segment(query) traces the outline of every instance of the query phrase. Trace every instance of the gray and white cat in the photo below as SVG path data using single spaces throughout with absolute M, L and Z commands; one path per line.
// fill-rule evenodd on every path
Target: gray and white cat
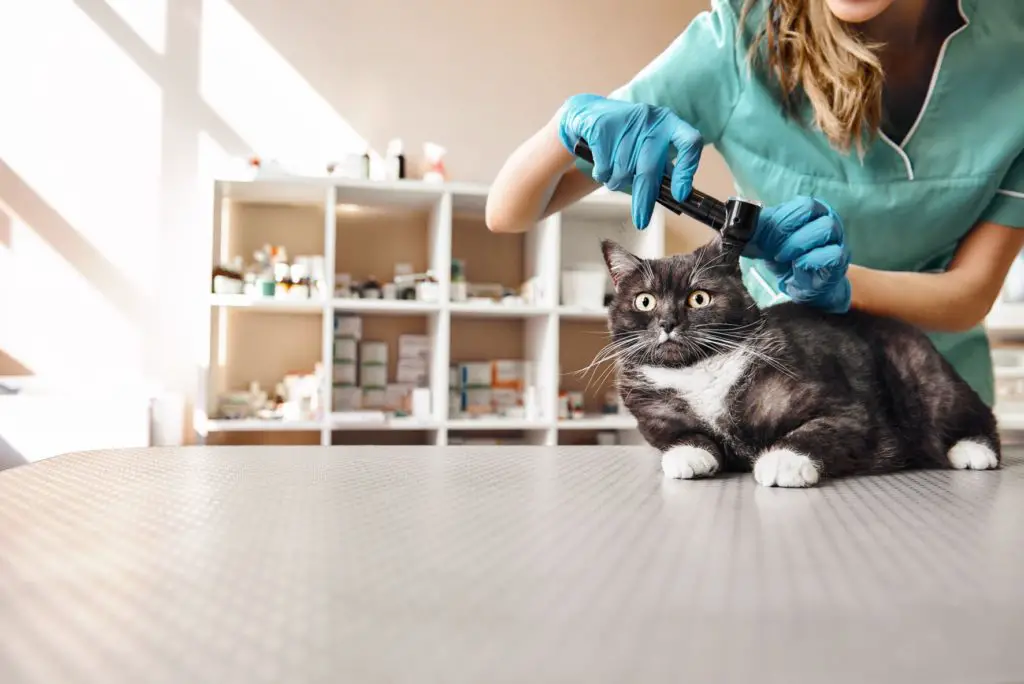
M 641 259 L 610 240 L 601 245 L 616 290 L 609 312 L 610 344 L 605 355 L 618 365 L 620 396 L 638 422 L 641 435 L 662 453 L 662 467 L 666 477 L 686 479 L 711 476 L 722 471 L 753 471 L 753 478 L 763 486 L 809 487 L 828 477 L 881 473 L 909 467 L 933 467 L 983 470 L 999 467 L 1001 452 L 994 414 L 917 327 L 855 311 L 838 316 L 792 302 L 759 309 L 742 284 L 738 251 L 716 239 L 695 252 L 658 259 Z

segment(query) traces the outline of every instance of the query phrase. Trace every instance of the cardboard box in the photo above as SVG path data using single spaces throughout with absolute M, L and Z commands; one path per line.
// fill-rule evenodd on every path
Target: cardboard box
M 463 388 L 490 388 L 492 381 L 492 368 L 490 362 L 471 362 L 459 364 L 459 386 Z
M 359 364 L 359 385 L 365 388 L 384 388 L 388 385 L 387 378 L 387 365 L 367 364 Z
M 362 393 L 362 405 L 363 409 L 370 409 L 383 410 L 386 405 L 387 394 L 385 388 L 363 388 Z
M 360 365 L 386 365 L 388 362 L 388 343 L 379 341 L 363 341 L 360 345 Z
M 354 386 L 335 386 L 333 389 L 333 404 L 332 409 L 334 412 L 357 411 L 362 409 L 362 390 Z
M 347 362 L 341 362 L 335 361 L 333 368 L 333 376 L 332 380 L 334 385 L 346 385 L 353 386 L 357 384 L 357 367 L 355 363 Z
M 429 384 L 429 369 L 427 361 L 414 358 L 407 358 L 405 359 L 399 359 L 396 368 L 396 374 L 395 381 L 398 383 L 408 384 L 418 387 L 427 387 Z
M 357 340 L 349 338 L 336 338 L 334 342 L 334 361 L 337 362 L 355 363 L 357 359 Z
M 420 359 L 424 361 L 429 360 L 431 352 L 430 339 L 425 335 L 403 334 L 399 336 L 398 346 L 399 352 L 399 359 Z
M 492 392 L 490 388 L 465 388 L 461 391 L 460 402 L 461 413 L 470 416 L 488 415 L 493 413 L 493 403 Z
M 336 314 L 334 320 L 334 334 L 335 338 L 345 338 L 359 340 L 362 335 L 362 319 L 358 316 L 343 314 Z
M 495 388 L 512 389 L 521 391 L 524 384 L 525 374 L 525 366 L 523 361 L 513 360 L 496 360 L 491 363 L 491 386 Z
M 522 393 L 515 389 L 497 388 L 491 389 L 492 401 L 492 405 L 496 413 L 503 415 L 509 410 L 522 406 Z

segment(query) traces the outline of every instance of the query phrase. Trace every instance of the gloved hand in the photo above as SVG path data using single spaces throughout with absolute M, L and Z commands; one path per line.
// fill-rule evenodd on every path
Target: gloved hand
M 589 145 L 594 157 L 593 178 L 613 190 L 623 190 L 632 185 L 632 219 L 635 226 L 642 230 L 649 226 L 663 175 L 669 170 L 670 145 L 676 147 L 677 157 L 672 176 L 671 191 L 676 201 L 683 201 L 690 193 L 703 145 L 701 134 L 667 108 L 613 100 L 598 95 L 582 94 L 570 97 L 562 107 L 559 130 L 562 143 L 572 152 L 580 137 Z
M 845 242 L 842 222 L 833 209 L 821 200 L 800 196 L 782 204 L 762 209 L 757 229 L 744 251 L 745 256 L 764 259 L 778 278 L 779 290 L 794 300 L 836 313 L 846 312 L 850 308 L 851 287 L 846 274 L 850 261 L 850 254 Z

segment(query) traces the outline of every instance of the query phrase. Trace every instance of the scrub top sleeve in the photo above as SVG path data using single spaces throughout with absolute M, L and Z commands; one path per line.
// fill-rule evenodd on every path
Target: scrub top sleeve
M 609 97 L 613 99 L 667 107 L 699 131 L 706 144 L 714 144 L 725 128 L 739 99 L 742 88 L 740 68 L 745 59 L 745 52 L 737 40 L 738 15 L 742 0 L 712 0 L 711 8 L 700 13 L 674 41 L 628 82 L 612 92 Z M 580 160 L 576 166 L 589 175 L 592 166 Z
M 1017 158 L 999 185 L 995 196 L 986 209 L 981 218 L 983 220 L 1015 228 L 1024 228 L 1024 152 Z

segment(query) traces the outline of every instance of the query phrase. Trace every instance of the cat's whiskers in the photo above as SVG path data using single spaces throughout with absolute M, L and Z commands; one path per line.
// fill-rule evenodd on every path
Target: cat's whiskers
M 717 353 L 727 353 L 737 351 L 741 351 L 762 362 L 781 373 L 790 377 L 795 377 L 794 372 L 771 354 L 771 350 L 758 347 L 756 338 L 746 337 L 742 339 L 723 337 L 713 332 L 705 331 L 690 336 L 695 342 L 716 350 Z

